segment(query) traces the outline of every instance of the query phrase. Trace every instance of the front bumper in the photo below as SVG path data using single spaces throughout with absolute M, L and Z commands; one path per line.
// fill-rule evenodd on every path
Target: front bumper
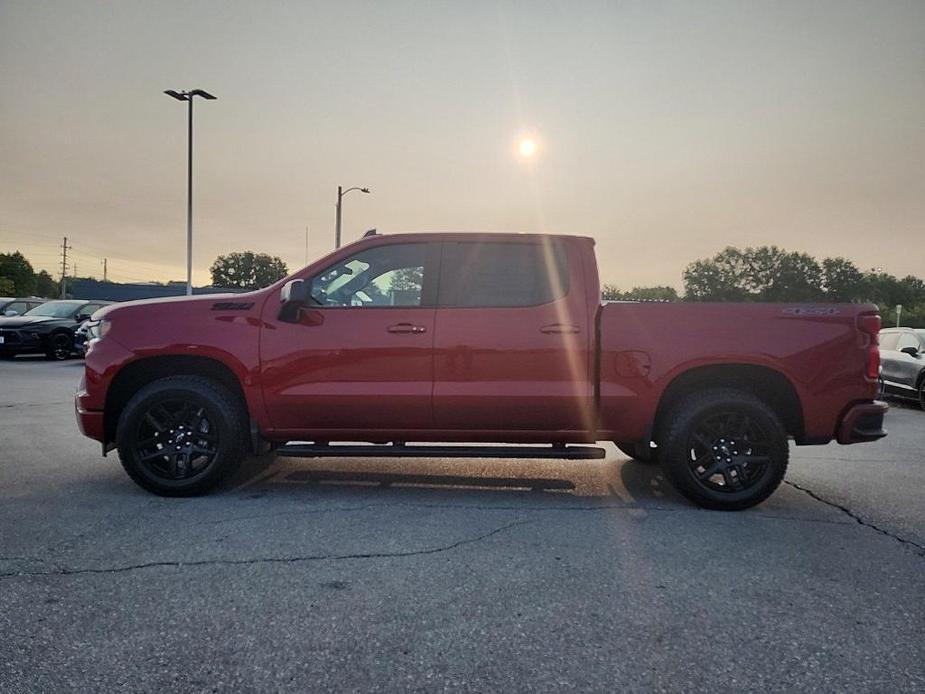
M 93 411 L 82 409 L 75 398 L 75 412 L 78 426 L 82 434 L 90 438 L 98 441 L 102 443 L 105 437 L 104 422 L 104 413 L 100 411 Z
M 84 373 L 76 390 L 74 404 L 78 427 L 82 434 L 104 444 L 105 436 L 104 411 L 91 409 L 86 405 L 93 403 L 87 391 L 86 374 Z
M 853 405 L 843 416 L 838 428 L 836 438 L 839 444 L 849 444 L 874 441 L 884 437 L 888 434 L 883 427 L 884 417 L 889 407 L 884 401 L 875 401 Z
M 0 332 L 0 353 L 11 355 L 26 353 L 33 353 L 43 351 L 43 346 L 42 339 L 38 334 L 31 332 L 8 330 L 4 330 Z

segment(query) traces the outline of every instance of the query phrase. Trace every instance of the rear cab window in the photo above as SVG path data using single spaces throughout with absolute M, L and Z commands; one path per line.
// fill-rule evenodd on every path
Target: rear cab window
M 569 290 L 569 278 L 566 249 L 563 243 L 553 240 L 541 241 L 476 241 L 444 242 L 438 302 L 441 307 L 464 307 L 501 308 L 537 306 L 553 302 L 566 296 Z

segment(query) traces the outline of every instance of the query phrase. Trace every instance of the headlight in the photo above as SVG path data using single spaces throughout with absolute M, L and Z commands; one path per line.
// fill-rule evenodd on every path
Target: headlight
M 102 320 L 92 321 L 88 323 L 86 327 L 90 339 L 99 339 L 105 336 L 109 332 L 111 325 L 110 321 L 104 319 Z

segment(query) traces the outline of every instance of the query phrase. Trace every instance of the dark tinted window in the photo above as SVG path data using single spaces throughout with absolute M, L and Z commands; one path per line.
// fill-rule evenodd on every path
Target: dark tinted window
M 568 291 L 568 274 L 565 249 L 560 243 L 490 242 L 450 242 L 445 244 L 440 287 L 440 304 L 445 306 L 468 307 L 512 307 L 544 304 L 565 296 Z
M 881 333 L 879 337 L 880 350 L 897 350 L 897 342 L 899 338 L 899 333 Z
M 357 307 L 420 306 L 422 302 L 423 279 L 427 244 L 421 243 L 409 244 L 394 244 L 374 247 L 360 252 L 324 270 L 311 280 L 311 296 L 321 306 Z

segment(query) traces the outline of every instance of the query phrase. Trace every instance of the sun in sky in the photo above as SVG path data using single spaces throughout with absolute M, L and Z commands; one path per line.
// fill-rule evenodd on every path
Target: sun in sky
M 517 147 L 517 151 L 520 156 L 525 159 L 532 159 L 537 155 L 539 147 L 537 139 L 532 136 L 523 136 L 518 140 Z

